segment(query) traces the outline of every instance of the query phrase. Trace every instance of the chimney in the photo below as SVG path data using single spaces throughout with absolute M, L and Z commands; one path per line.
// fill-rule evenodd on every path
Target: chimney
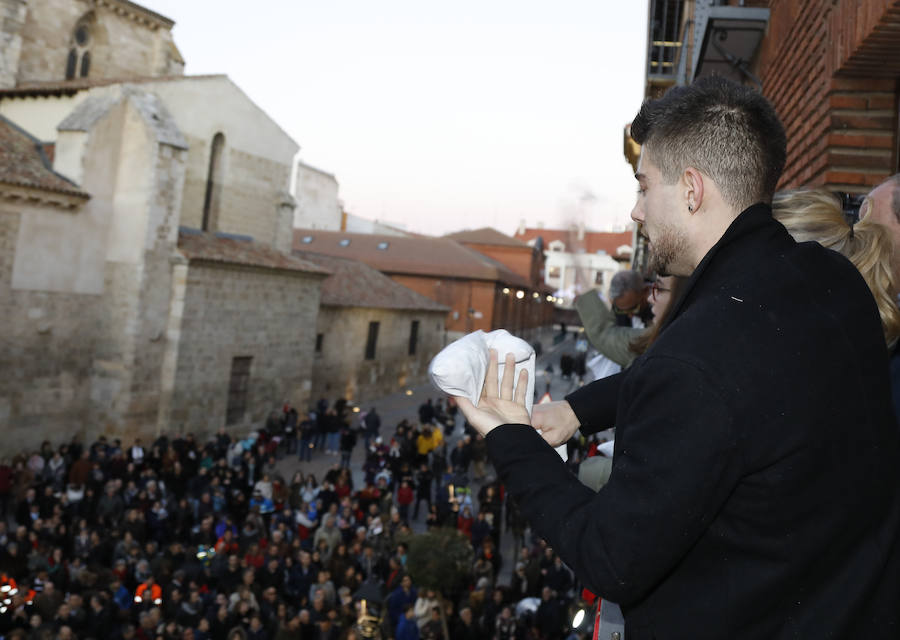
M 48 168 L 52 167 L 54 161 L 55 151 L 55 142 L 43 142 L 39 144 L 44 155 L 49 163 L 49 167 Z

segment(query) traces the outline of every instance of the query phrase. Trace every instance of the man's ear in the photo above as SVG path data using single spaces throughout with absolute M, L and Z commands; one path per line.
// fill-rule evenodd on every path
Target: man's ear
M 684 196 L 685 206 L 690 213 L 696 213 L 702 205 L 704 196 L 704 185 L 703 176 L 699 170 L 693 167 L 687 167 L 684 171 L 682 177 L 682 181 L 684 189 Z

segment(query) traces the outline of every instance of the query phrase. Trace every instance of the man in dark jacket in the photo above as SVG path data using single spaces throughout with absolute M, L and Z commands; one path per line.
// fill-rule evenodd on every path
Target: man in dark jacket
M 378 415 L 375 407 L 371 407 L 363 419 L 364 427 L 364 440 L 366 452 L 368 451 L 370 442 L 379 436 L 379 432 L 381 424 L 380 416 Z
M 644 147 L 636 176 L 641 187 L 632 218 L 641 223 L 655 271 L 691 277 L 654 344 L 627 371 L 584 387 L 562 402 L 537 405 L 531 419 L 524 407 L 524 384 L 507 376 L 497 388 L 497 353 L 493 353 L 479 407 L 460 397 L 460 409 L 486 439 L 495 468 L 539 535 L 547 540 L 591 591 L 622 606 L 628 638 L 900 638 L 900 499 L 900 443 L 890 398 L 887 354 L 876 304 L 858 272 L 844 258 L 813 243 L 797 244 L 772 217 L 769 204 L 785 159 L 785 133 L 771 106 L 755 91 L 712 76 L 645 104 L 632 125 L 632 136 Z M 580 484 L 547 444 L 565 442 L 581 424 L 583 433 L 614 422 L 617 430 L 610 482 L 597 493 Z

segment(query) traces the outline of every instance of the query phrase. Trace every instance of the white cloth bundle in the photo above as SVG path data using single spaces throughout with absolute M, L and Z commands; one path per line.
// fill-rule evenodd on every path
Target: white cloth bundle
M 525 402 L 527 411 L 531 416 L 533 404 L 535 377 L 535 355 L 533 347 L 525 341 L 510 334 L 505 330 L 500 329 L 488 333 L 478 330 L 459 339 L 449 345 L 436 355 L 429 365 L 429 374 L 433 384 L 440 390 L 449 395 L 466 397 L 477 407 L 483 388 L 489 361 L 489 349 L 495 349 L 498 354 L 498 385 L 502 378 L 505 367 L 505 358 L 508 353 L 514 354 L 516 364 L 515 369 L 514 386 L 518 384 L 518 376 L 523 368 L 528 374 Z M 567 457 L 565 444 L 555 449 L 565 461 Z

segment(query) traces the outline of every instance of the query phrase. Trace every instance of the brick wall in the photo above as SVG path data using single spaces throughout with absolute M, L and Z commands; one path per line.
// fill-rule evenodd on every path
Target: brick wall
M 900 72 L 900 37 L 892 38 L 890 34 L 900 33 L 900 0 L 874 0 L 864 3 L 805 0 L 801 2 L 772 0 L 770 24 L 760 52 L 757 73 L 763 85 L 763 92 L 773 103 L 785 126 L 788 142 L 787 164 L 779 188 L 821 186 L 853 192 L 864 192 L 895 171 L 897 166 L 897 78 Z
M 238 428 L 262 425 L 269 411 L 280 407 L 286 399 L 301 408 L 309 403 L 310 381 L 321 278 L 299 274 L 198 263 L 192 263 L 188 268 L 187 281 L 170 421 L 172 430 L 185 430 L 200 434 L 210 433 L 225 423 L 228 389 L 232 357 L 253 357 L 246 416 Z
M 463 243 L 474 250 L 495 260 L 530 282 L 539 283 L 540 279 L 532 279 L 536 272 L 533 268 L 537 252 L 531 247 L 514 247 L 468 243 Z
M 395 281 L 451 309 L 446 316 L 446 328 L 449 333 L 466 333 L 477 330 L 489 331 L 492 327 L 494 304 L 494 283 L 490 282 L 447 278 L 440 279 L 435 277 L 398 274 L 388 274 Z M 470 316 L 467 311 L 471 308 L 482 313 L 480 318 Z
M 322 306 L 319 315 L 317 332 L 323 334 L 322 352 L 316 355 L 313 370 L 312 402 L 323 396 L 330 401 L 340 397 L 364 405 L 382 396 L 426 381 L 428 363 L 444 345 L 444 312 L 432 312 L 346 307 Z M 380 322 L 375 359 L 364 360 L 369 322 Z M 411 323 L 414 319 L 419 321 L 416 355 L 408 354 Z

